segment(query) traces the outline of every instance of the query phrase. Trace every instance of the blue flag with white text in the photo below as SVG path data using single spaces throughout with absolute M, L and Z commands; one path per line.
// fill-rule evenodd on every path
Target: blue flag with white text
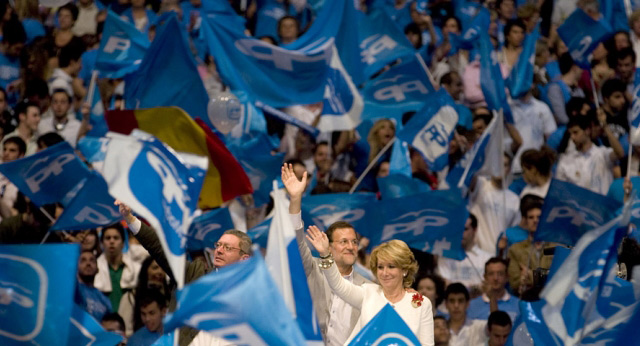
M 121 78 L 130 73 L 136 71 L 139 67 L 150 45 L 147 35 L 141 32 L 131 23 L 125 21 L 112 11 L 108 11 L 96 60 L 96 69 L 100 71 L 102 76 L 108 78 Z
M 459 49 L 470 50 L 474 49 L 474 42 L 478 39 L 481 32 L 488 29 L 490 25 L 490 13 L 488 9 L 484 7 L 479 7 L 475 15 L 469 24 L 463 23 L 464 30 L 460 36 L 449 32 L 451 47 L 450 54 L 455 54 Z
M 195 218 L 191 224 L 187 233 L 187 248 L 189 251 L 202 250 L 207 247 L 210 248 L 214 248 L 214 245 L 226 230 L 234 229 L 234 225 L 229 212 L 228 208 L 218 208 L 206 212 Z
M 337 193 L 333 194 L 319 194 L 306 197 L 302 206 L 302 217 L 307 225 L 315 225 L 322 230 L 326 230 L 331 224 L 337 221 L 345 221 L 351 223 L 354 227 L 356 231 L 366 235 L 366 231 L 376 224 L 376 217 L 375 213 L 370 212 L 370 206 L 376 203 L 376 196 L 372 193 L 356 193 L 352 194 L 344 193 Z
M 532 33 L 527 34 L 524 40 L 522 51 L 515 65 L 512 69 L 508 78 L 507 82 L 511 97 L 515 99 L 525 95 L 525 94 L 531 90 L 533 84 L 534 68 L 535 50 L 536 44 L 539 38 L 539 23 Z
M 590 55 L 595 50 L 599 43 L 609 38 L 613 33 L 613 31 L 605 19 L 595 20 L 582 10 L 578 8 L 569 16 L 557 30 L 558 35 L 568 48 L 569 52 L 576 64 L 585 69 L 590 69 Z
M 510 124 L 514 123 L 505 88 L 505 84 L 500 67 L 498 56 L 498 52 L 494 48 L 488 33 L 482 30 L 477 40 L 480 57 L 480 82 L 482 91 L 489 110 L 503 111 L 505 121 Z
M 398 139 L 405 141 L 422 154 L 427 164 L 432 171 L 441 171 L 448 163 L 449 143 L 454 134 L 455 127 L 458 122 L 458 115 L 455 109 L 455 103 L 444 88 L 438 91 L 430 94 L 424 98 L 425 106 L 415 114 L 397 135 Z
M 79 306 L 74 304 L 72 314 L 70 318 L 69 337 L 67 345 L 72 346 L 84 345 L 89 346 L 111 346 L 116 345 L 122 341 L 123 337 L 115 333 L 106 331 L 97 320 Z
M 46 244 L 42 245 L 0 245 L 0 301 L 2 305 L 0 312 L 0 345 L 59 345 L 66 346 L 69 333 L 69 323 L 74 305 L 73 300 L 77 278 L 77 265 L 80 248 L 79 244 Z
M 387 303 L 360 331 L 351 341 L 348 345 L 391 345 L 406 346 L 419 345 L 420 342 L 408 326 L 391 305 Z
M 573 246 L 583 234 L 606 223 L 615 217 L 617 211 L 622 205 L 617 201 L 613 199 L 570 183 L 554 179 L 551 183 L 543 206 L 537 230 L 535 234 L 535 240 L 556 242 L 567 245 Z

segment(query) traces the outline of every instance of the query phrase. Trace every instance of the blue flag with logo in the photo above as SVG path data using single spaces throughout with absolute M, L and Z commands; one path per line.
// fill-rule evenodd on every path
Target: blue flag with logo
M 77 265 L 80 248 L 79 244 L 48 244 L 44 245 L 0 245 L 0 300 L 2 307 L 0 311 L 0 345 L 66 345 L 69 334 L 69 323 L 74 304 L 73 299 L 77 277 Z
M 455 103 L 444 88 L 438 91 L 430 94 L 424 98 L 425 106 L 415 114 L 397 135 L 398 139 L 405 141 L 422 154 L 427 164 L 432 171 L 441 171 L 448 163 L 448 159 L 449 143 L 454 134 L 455 127 L 458 122 L 458 115 L 455 109 Z
M 640 68 L 636 68 L 634 76 L 634 87 L 632 95 L 633 99 L 631 106 L 629 117 L 630 131 L 630 140 L 633 145 L 640 145 Z
M 148 221 L 157 234 L 179 287 L 182 287 L 184 280 L 186 236 L 188 228 L 194 216 L 208 163 L 206 157 L 192 156 L 189 162 L 185 161 L 186 156 L 177 156 L 175 152 L 158 140 L 152 137 L 146 140 L 121 135 L 112 137 L 109 143 L 104 163 L 103 175 L 109 187 L 109 193 L 129 206 L 134 211 Z
M 302 217 L 306 225 L 310 225 L 314 224 L 322 230 L 326 230 L 331 224 L 337 221 L 345 221 L 350 223 L 355 227 L 356 231 L 365 234 L 376 222 L 376 216 L 370 209 L 371 205 L 377 203 L 375 194 L 371 193 L 356 193 L 352 194 L 344 193 L 336 193 L 334 194 L 322 194 L 306 197 L 302 206 Z
M 126 107 L 130 109 L 161 107 L 166 106 L 177 106 L 194 118 L 200 117 L 210 128 L 214 128 L 208 117 L 207 108 L 209 97 L 197 69 L 196 63 L 191 52 L 186 32 L 180 25 L 175 15 L 173 13 L 158 30 L 154 41 L 136 73 L 127 77 L 124 96 Z
M 72 314 L 70 318 L 69 337 L 67 345 L 72 346 L 82 345 L 101 346 L 111 346 L 116 345 L 122 341 L 123 337 L 115 333 L 105 331 L 99 322 L 87 312 L 79 306 L 74 304 Z
M 604 18 L 596 21 L 588 15 L 581 9 L 578 8 L 569 16 L 557 30 L 558 35 L 566 45 L 570 54 L 577 65 L 585 69 L 590 69 L 590 56 L 600 42 L 604 41 L 612 35 L 613 31 Z
M 481 32 L 487 30 L 490 25 L 490 13 L 488 9 L 482 6 L 477 9 L 477 13 L 472 17 L 473 19 L 468 23 L 463 23 L 463 28 L 465 28 L 461 35 L 449 33 L 450 37 L 451 49 L 449 54 L 455 54 L 459 49 L 470 50 L 474 48 L 474 42 L 478 39 Z M 476 11 L 475 6 L 472 10 Z
M 223 80 L 233 91 L 241 90 L 247 93 L 252 99 L 261 101 L 275 108 L 284 107 L 295 104 L 309 104 L 321 101 L 324 94 L 325 84 L 317 82 L 327 80 L 331 62 L 333 39 L 327 38 L 296 50 L 288 50 L 245 35 L 244 28 L 236 25 L 231 16 L 218 16 L 209 14 L 203 21 L 202 29 L 219 71 Z
M 251 239 L 253 244 L 256 244 L 260 246 L 260 248 L 266 249 L 268 240 L 269 229 L 271 224 L 272 219 L 268 218 L 257 225 L 248 230 L 247 229 L 247 234 Z
M 191 224 L 187 233 L 187 249 L 190 251 L 201 250 L 206 247 L 210 248 L 214 248 L 214 245 L 220 238 L 225 231 L 230 229 L 234 229 L 234 225 L 229 212 L 228 208 L 218 208 L 209 211 L 195 218 Z
M 76 187 L 78 182 L 89 176 L 89 170 L 86 166 L 75 154 L 73 149 L 68 142 L 64 141 L 35 154 L 18 160 L 0 164 L 0 172 L 10 180 L 18 189 L 32 200 L 37 206 L 63 201 L 66 195 Z
M 389 199 L 398 198 L 430 191 L 432 190 L 429 185 L 422 181 L 402 174 L 390 174 L 389 176 L 377 178 L 378 186 L 382 199 Z
M 361 345 L 395 345 L 402 346 L 419 345 L 420 342 L 415 335 L 404 321 L 398 314 L 390 304 L 386 304 L 361 330 L 349 343 L 350 346 Z
M 583 234 L 608 222 L 616 216 L 616 212 L 622 205 L 616 200 L 580 187 L 570 183 L 553 179 L 551 183 L 543 206 L 537 230 L 535 234 L 535 240 L 556 242 L 567 245 L 573 246 Z
M 390 174 L 399 174 L 411 177 L 412 173 L 411 164 L 411 160 L 407 143 L 400 140 L 396 140 L 393 145 L 391 153 L 391 157 L 389 163 L 389 170 Z
M 270 200 L 270 193 L 272 189 L 271 182 L 279 176 L 280 169 L 284 160 L 284 153 L 273 155 L 269 153 L 261 154 L 255 152 L 243 151 L 238 151 L 234 150 L 234 155 L 245 171 L 252 185 L 254 192 L 253 196 L 256 206 L 267 204 Z
M 498 112 L 502 110 L 506 122 L 512 124 L 514 123 L 505 88 L 505 83 L 501 71 L 498 56 L 498 52 L 495 50 L 487 32 L 481 31 L 477 41 L 477 46 L 479 50 L 480 58 L 480 82 L 482 91 L 489 109 L 494 110 Z
M 108 11 L 97 56 L 95 65 L 96 69 L 100 71 L 103 77 L 110 78 L 121 78 L 130 73 L 136 71 L 139 67 L 150 45 L 147 35 L 141 32 L 131 23 L 125 21 L 112 11 Z
M 255 252 L 253 256 L 247 260 L 223 267 L 200 278 L 177 293 L 177 310 L 164 318 L 164 330 L 167 332 L 182 326 L 186 326 L 205 331 L 235 344 L 246 345 L 305 345 L 305 339 L 286 305 L 259 252 Z
M 92 163 L 104 161 L 105 156 L 107 147 L 110 139 L 103 137 L 96 137 L 86 136 L 78 140 L 77 146 L 80 151 L 86 160 L 90 163 Z
M 533 83 L 534 68 L 535 50 L 536 44 L 539 38 L 539 23 L 532 33 L 527 34 L 523 43 L 523 48 L 516 64 L 512 69 L 507 81 L 508 86 L 512 98 L 518 98 L 524 95 L 531 90 Z
M 66 205 L 62 214 L 51 228 L 51 230 L 83 230 L 107 226 L 116 223 L 122 219 L 118 207 L 114 205 L 115 199 L 109 194 L 107 184 L 104 179 L 99 173 L 92 171 L 89 176 L 79 183 L 80 189 L 71 197 Z

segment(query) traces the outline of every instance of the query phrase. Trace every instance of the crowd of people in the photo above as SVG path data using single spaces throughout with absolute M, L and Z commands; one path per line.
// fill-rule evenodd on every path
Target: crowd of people
M 411 249 L 401 240 L 392 240 L 371 249 L 350 223 L 338 220 L 324 232 L 309 224 L 307 235 L 300 215 L 303 196 L 358 190 L 380 194 L 376 179 L 393 175 L 389 145 L 415 112 L 404 113 L 401 120 L 392 117 L 371 120 L 354 130 L 322 133 L 316 138 L 298 128 L 266 116 L 267 130 L 280 144 L 271 152 L 284 155 L 281 177 L 290 200 L 289 210 L 325 344 L 338 345 L 350 341 L 387 303 L 391 304 L 423 345 L 504 345 L 519 312 L 518 301 L 538 299 L 554 254 L 549 249 L 559 244 L 533 241 L 545 199 L 553 178 L 623 201 L 631 196 L 632 180 L 640 172 L 640 156 L 631 141 L 636 69 L 640 64 L 640 7 L 633 2 L 627 30 L 617 31 L 593 51 L 590 69 L 583 69 L 574 60 L 556 30 L 573 11 L 580 10 L 596 20 L 603 18 L 599 0 L 429 0 L 425 12 L 417 0 L 363 0 L 354 2 L 363 14 L 382 8 L 426 62 L 433 82 L 455 100 L 459 119 L 448 149 L 448 163 L 442 171 L 432 171 L 420 151 L 409 146 L 410 175 L 427 190 L 448 189 L 447 174 L 466 156 L 497 114 L 489 110 L 480 83 L 480 62 L 474 50 L 453 50 L 454 42 L 472 17 L 455 6 L 488 7 L 491 17 L 487 30 L 498 55 L 503 76 L 507 78 L 522 56 L 524 38 L 539 29 L 541 35 L 535 46 L 534 75 L 529 91 L 521 97 L 508 99 L 515 123 L 505 125 L 503 176 L 476 175 L 471 183 L 462 246 L 467 256 L 459 261 Z M 192 49 L 202 81 L 211 98 L 226 88 L 211 54 L 198 51 L 199 30 L 204 10 L 202 0 L 76 0 L 54 9 L 40 6 L 37 0 L 0 0 L 0 149 L 3 163 L 14 161 L 66 140 L 73 148 L 91 129 L 87 97 L 107 11 L 112 11 L 154 40 L 158 16 L 173 10 L 194 43 Z M 80 232 L 47 232 L 53 221 L 61 213 L 62 205 L 36 206 L 5 177 L 0 176 L 0 244 L 39 243 L 47 235 L 46 242 L 75 242 L 81 244 L 75 300 L 108 330 L 127 336 L 127 345 L 149 345 L 163 334 L 162 317 L 176 307 L 176 283 L 155 231 L 136 217 L 126 205 L 119 203 L 124 223 Z M 323 2 L 318 0 L 229 1 L 236 13 L 246 19 L 246 33 L 274 45 L 290 44 L 310 28 Z M 245 231 L 268 218 L 274 203 L 259 205 L 249 195 L 226 202 L 237 230 L 227 230 L 212 248 L 190 255 L 184 283 L 252 256 L 252 241 Z M 129 108 L 122 101 L 123 80 L 99 78 L 97 83 L 106 109 Z M 310 125 L 317 124 L 322 112 L 322 104 L 288 106 L 281 110 Z M 215 336 L 189 328 L 180 329 L 180 345 L 226 344 Z M 640 248 L 633 238 L 625 238 L 623 248 L 627 269 L 638 263 Z M 321 258 L 312 258 L 310 243 Z

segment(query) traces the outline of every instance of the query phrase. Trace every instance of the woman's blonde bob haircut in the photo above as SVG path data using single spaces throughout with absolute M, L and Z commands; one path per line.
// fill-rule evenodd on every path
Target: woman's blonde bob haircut
M 387 261 L 395 264 L 407 274 L 403 279 L 403 284 L 404 288 L 409 288 L 413 283 L 418 269 L 418 265 L 412 252 L 405 242 L 398 240 L 392 240 L 375 247 L 371 254 L 370 261 L 370 268 L 375 277 L 377 278 L 377 270 L 378 262 L 383 261 Z

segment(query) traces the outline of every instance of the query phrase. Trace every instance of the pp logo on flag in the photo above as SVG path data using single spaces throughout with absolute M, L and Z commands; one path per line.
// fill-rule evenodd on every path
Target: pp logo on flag
M 127 39 L 115 36 L 111 36 L 108 40 L 104 47 L 103 52 L 111 54 L 117 50 L 122 52 L 120 53 L 125 53 L 129 49 L 131 45 L 131 41 Z M 126 59 L 126 56 L 122 57 Z
M 375 346 L 382 345 L 387 345 L 408 346 L 416 346 L 410 339 L 405 336 L 398 333 L 386 333 L 377 338 L 371 345 Z
M 449 220 L 441 215 L 443 211 L 435 209 L 424 209 L 419 211 L 407 213 L 393 220 L 398 223 L 384 225 L 382 233 L 381 241 L 386 241 L 392 239 L 396 239 L 399 234 L 410 233 L 415 237 L 421 235 L 427 227 L 440 227 L 449 223 Z M 398 222 L 396 221 L 407 220 L 404 222 Z
M 96 224 L 105 224 L 114 218 L 120 218 L 120 213 L 111 206 L 100 203 L 94 203 L 93 208 L 90 206 L 85 206 L 74 216 L 74 220 L 80 223 L 88 222 Z M 95 207 L 99 207 L 99 209 Z
M 316 49 L 317 53 L 313 54 L 304 54 L 287 50 L 272 46 L 266 43 L 256 39 L 238 39 L 234 45 L 239 51 L 244 54 L 263 61 L 271 61 L 276 68 L 290 72 L 294 72 L 294 62 L 303 63 L 314 63 L 323 61 L 329 66 L 332 54 L 331 49 Z
M 572 206 L 559 206 L 551 209 L 546 219 L 546 222 L 550 223 L 558 219 L 568 218 L 571 219 L 571 224 L 580 227 L 585 224 L 591 227 L 599 227 L 604 221 L 599 213 L 581 206 L 577 201 L 570 201 L 572 200 L 566 202 Z
M 344 211 L 334 212 L 337 208 L 336 206 L 328 204 L 324 204 L 316 207 L 310 211 L 310 215 L 317 215 L 313 217 L 314 223 L 327 226 L 327 227 L 337 221 L 343 221 L 353 223 L 361 219 L 365 216 L 365 209 L 356 209 L 348 210 Z M 328 211 L 326 214 L 320 214 L 324 211 Z
M 428 161 L 433 162 L 439 157 L 447 152 L 448 143 L 449 137 L 455 127 L 457 120 L 456 112 L 451 106 L 447 105 L 439 110 L 429 121 L 421 131 L 414 139 L 411 144 L 423 154 Z
M 75 157 L 73 154 L 69 153 L 55 157 L 49 161 L 48 158 L 43 158 L 34 162 L 32 166 L 26 171 L 25 175 L 28 176 L 25 181 L 32 193 L 36 193 L 40 191 L 40 188 L 44 181 L 53 175 L 60 175 L 63 171 L 65 165 L 73 161 Z
M 362 61 L 370 65 L 376 62 L 376 56 L 385 50 L 392 50 L 399 44 L 387 35 L 374 34 L 361 42 L 360 46 L 361 50 Z M 368 48 L 364 48 L 368 46 Z
M 412 80 L 400 84 L 392 85 L 382 88 L 381 88 L 374 92 L 374 98 L 379 101 L 386 101 L 392 99 L 397 102 L 404 102 L 407 98 L 406 93 L 419 92 L 420 94 L 427 95 L 429 91 L 428 90 L 424 83 L 418 80 Z M 397 79 L 404 77 L 406 75 L 402 75 L 395 79 Z
M 5 326 L 0 325 L 0 335 L 18 341 L 26 342 L 35 339 L 41 331 L 44 324 L 48 284 L 48 276 L 42 265 L 32 259 L 20 256 L 5 254 L 0 254 L 0 267 L 10 275 L 0 275 L 0 315 L 13 316 L 21 320 L 20 325 L 22 330 L 18 331 L 14 328 L 10 331 L 4 330 Z M 21 285 L 11 280 L 11 275 L 19 275 Z M 26 282 L 28 287 L 23 286 Z

